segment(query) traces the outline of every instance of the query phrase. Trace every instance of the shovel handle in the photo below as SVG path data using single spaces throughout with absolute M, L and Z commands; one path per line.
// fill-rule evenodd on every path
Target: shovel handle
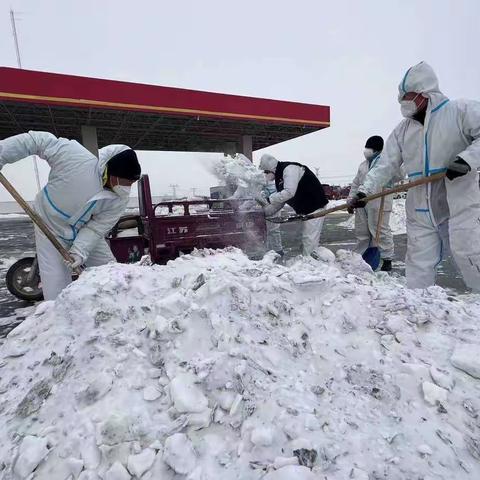
M 366 197 L 361 200 L 367 203 L 373 200 L 401 192 L 404 192 L 412 188 L 422 185 L 431 183 L 445 178 L 446 174 L 442 172 L 397 186 Z M 346 210 L 349 206 L 348 202 L 340 205 L 314 213 L 303 215 L 296 215 L 275 221 L 275 219 L 266 219 L 269 221 L 273 221 L 273 223 L 286 223 L 296 221 L 306 221 L 311 219 L 323 217 L 337 211 Z
M 31 219 L 36 226 L 41 230 L 67 262 L 71 262 L 73 260 L 68 252 L 65 248 L 58 240 L 38 214 L 34 211 L 2 173 L 0 171 L 0 182 L 13 197 Z M 74 269 L 74 273 L 79 275 L 83 271 L 79 268 Z
M 383 223 L 384 213 L 385 196 L 382 196 L 380 204 L 379 214 L 378 215 L 376 232 L 375 239 L 375 245 L 378 247 L 380 236 L 382 224 Z

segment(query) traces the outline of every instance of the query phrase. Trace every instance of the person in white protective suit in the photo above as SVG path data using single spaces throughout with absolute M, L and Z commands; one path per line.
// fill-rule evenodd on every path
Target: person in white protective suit
M 279 223 L 275 223 L 267 221 L 266 223 L 267 235 L 267 248 L 269 251 L 272 250 L 279 254 L 280 256 L 284 256 L 281 233 L 281 227 Z M 272 180 L 267 182 L 262 191 L 265 198 L 265 200 L 273 194 L 277 192 L 274 180 Z M 275 217 L 276 215 L 272 216 Z
M 366 177 L 365 181 L 359 188 L 353 203 L 354 208 L 362 207 L 364 196 L 372 193 L 390 180 L 402 163 L 409 178 L 415 179 L 445 171 L 447 178 L 430 184 L 416 187 L 408 191 L 406 203 L 407 229 L 407 245 L 406 268 L 407 284 L 409 288 L 425 288 L 435 283 L 436 268 L 446 253 L 451 252 L 467 286 L 476 292 L 480 292 L 480 194 L 477 170 L 480 166 L 480 102 L 465 100 L 450 100 L 440 91 L 437 78 L 432 68 L 424 61 L 408 69 L 400 83 L 398 99 L 404 119 L 389 136 L 379 161 Z
M 13 163 L 31 155 L 37 155 L 47 161 L 51 169 L 47 185 L 38 194 L 35 200 L 35 210 L 63 245 L 68 249 L 73 261 L 67 265 L 55 248 L 39 229 L 35 227 L 35 241 L 44 297 L 47 301 L 54 299 L 71 281 L 72 269 L 82 265 L 91 266 L 99 266 L 115 260 L 106 241 L 105 237 L 124 212 L 128 202 L 131 185 L 140 178 L 141 170 L 135 152 L 125 145 L 113 145 L 100 149 L 98 158 L 76 141 L 55 137 L 52 133 L 31 131 L 0 141 L 0 170 L 6 163 Z
M 364 209 L 355 209 L 355 235 L 357 242 L 354 251 L 362 255 L 369 247 L 374 245 L 377 229 L 381 199 L 369 202 Z M 376 164 L 380 160 L 380 155 L 383 149 L 384 142 L 382 136 L 371 136 L 366 142 L 364 150 L 364 155 L 365 159 L 360 165 L 351 186 L 347 202 L 350 203 L 356 195 L 361 184 L 362 185 L 368 173 Z M 379 241 L 377 246 L 380 252 L 382 262 L 380 271 L 391 271 L 392 267 L 392 261 L 394 254 L 394 246 L 393 235 L 390 226 L 390 219 L 393 203 L 393 194 L 385 197 L 383 209 L 383 220 L 380 229 Z M 348 213 L 354 213 L 354 209 L 349 206 Z M 403 179 L 399 174 L 394 181 Z M 391 184 L 386 184 L 386 188 L 391 187 Z
M 264 200 L 264 210 L 266 217 L 272 216 L 287 204 L 292 207 L 297 214 L 304 215 L 321 211 L 327 205 L 328 201 L 320 182 L 313 172 L 306 166 L 293 162 L 280 162 L 268 153 L 261 156 L 259 168 L 265 173 L 267 181 L 274 181 L 277 191 Z M 308 256 L 318 247 L 324 219 L 323 217 L 302 222 L 303 227 L 302 236 L 302 255 Z M 258 202 L 262 204 L 262 199 L 258 198 Z

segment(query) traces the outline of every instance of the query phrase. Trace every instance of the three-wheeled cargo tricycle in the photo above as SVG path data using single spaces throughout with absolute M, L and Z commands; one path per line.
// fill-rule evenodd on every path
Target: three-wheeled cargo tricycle
M 148 253 L 153 263 L 163 264 L 181 255 L 190 253 L 195 249 L 209 248 L 220 249 L 229 246 L 236 246 L 252 255 L 257 255 L 264 250 L 266 235 L 266 224 L 263 212 L 257 208 L 243 210 L 246 200 L 218 200 L 214 199 L 169 201 L 153 204 L 148 175 L 143 175 L 138 184 L 139 214 L 122 217 L 108 235 L 107 240 L 116 259 L 122 263 L 135 263 Z M 36 257 L 27 257 L 19 260 L 10 267 L 6 276 L 7 289 L 20 300 L 37 301 L 43 299 L 40 278 Z

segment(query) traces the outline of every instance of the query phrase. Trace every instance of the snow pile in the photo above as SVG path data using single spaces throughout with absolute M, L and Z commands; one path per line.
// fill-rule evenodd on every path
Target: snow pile
M 390 217 L 390 224 L 393 234 L 396 235 L 406 234 L 406 220 L 405 199 L 394 199 L 393 204 L 392 211 Z M 355 218 L 353 214 L 346 221 L 339 224 L 339 226 L 349 229 L 353 230 L 355 227 Z
M 185 215 L 185 207 L 182 205 L 172 205 L 171 212 L 167 206 L 159 206 L 156 210 L 156 215 L 181 216 Z M 189 214 L 195 214 L 208 213 L 210 210 L 206 201 L 205 203 L 188 205 L 188 210 Z
M 178 258 L 165 266 L 111 265 L 88 270 L 54 302 L 45 302 L 11 334 L 0 350 L 0 479 L 160 480 L 231 480 L 386 479 L 480 479 L 480 366 L 477 359 L 480 346 L 480 298 L 476 295 L 451 298 L 440 287 L 421 292 L 407 291 L 399 281 L 381 273 L 374 275 L 357 254 L 319 249 L 316 258 L 298 258 L 288 267 L 276 264 L 272 253 L 256 263 L 234 248 L 218 252 L 206 250 Z

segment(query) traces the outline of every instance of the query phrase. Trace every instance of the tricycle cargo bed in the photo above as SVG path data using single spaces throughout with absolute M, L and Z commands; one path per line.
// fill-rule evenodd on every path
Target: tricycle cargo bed
M 152 205 L 148 176 L 144 174 L 138 184 L 140 213 L 137 222 L 138 235 L 119 236 L 117 230 L 113 230 L 109 239 L 112 250 L 117 259 L 122 262 L 137 262 L 143 253 L 150 253 L 153 263 L 164 264 L 170 260 L 199 248 L 224 248 L 228 246 L 236 246 L 251 254 L 255 255 L 264 250 L 266 231 L 264 214 L 261 210 L 242 211 L 238 208 L 245 201 L 237 200 L 215 200 L 211 199 L 201 200 L 164 202 Z M 128 228 L 133 227 L 128 223 Z

